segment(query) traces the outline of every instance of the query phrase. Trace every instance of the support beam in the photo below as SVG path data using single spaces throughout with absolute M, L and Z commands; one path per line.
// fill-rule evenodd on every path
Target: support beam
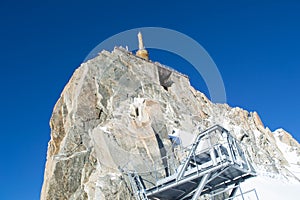
M 197 200 L 199 196 L 200 196 L 203 189 L 210 175 L 210 173 L 206 174 L 205 174 L 201 180 L 200 184 L 199 184 L 195 193 L 192 198 L 192 200 Z
M 244 200 L 244 195 L 242 191 L 240 186 L 238 186 L 239 189 L 243 200 Z
M 196 138 L 195 142 L 194 142 L 190 151 L 188 155 L 181 166 L 180 166 L 178 174 L 176 179 L 177 181 L 181 179 L 183 177 L 186 170 L 190 163 L 190 161 L 195 152 L 196 151 L 201 139 L 206 135 L 214 131 L 222 131 L 225 129 L 218 125 L 216 125 L 212 127 L 199 134 Z
M 237 191 L 239 187 L 239 183 L 235 183 L 234 187 L 231 192 L 229 196 L 229 199 L 233 198 L 236 194 Z
M 228 166 L 226 167 L 225 167 L 222 169 L 220 169 L 222 170 L 217 173 L 212 175 L 212 177 L 207 181 L 209 182 L 213 180 L 218 177 L 222 177 L 220 178 L 227 180 L 230 178 L 226 178 L 220 175 L 225 173 L 224 172 L 228 170 Z

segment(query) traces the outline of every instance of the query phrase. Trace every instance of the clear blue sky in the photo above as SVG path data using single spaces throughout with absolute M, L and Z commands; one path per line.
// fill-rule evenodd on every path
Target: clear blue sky
M 49 121 L 53 107 L 65 85 L 74 71 L 95 46 L 110 36 L 129 29 L 150 26 L 163 27 L 176 30 L 186 34 L 198 41 L 208 52 L 216 63 L 225 83 L 228 105 L 237 106 L 259 113 L 265 125 L 272 130 L 282 127 L 291 133 L 300 141 L 300 95 L 299 91 L 300 81 L 300 5 L 299 1 L 227 1 L 191 1 L 187 3 L 180 1 L 138 1 L 56 1 L 17 1 L 2 0 L 0 4 L 0 43 L 1 77 L 0 81 L 1 131 L 0 200 L 30 200 L 39 199 L 43 176 L 47 146 L 50 136 Z M 177 64 L 184 68 L 185 61 L 154 50 L 150 59 L 160 61 L 173 67 Z M 197 77 L 191 76 L 191 82 L 200 90 L 206 92 L 206 88 Z M 190 73 L 188 69 L 185 73 Z

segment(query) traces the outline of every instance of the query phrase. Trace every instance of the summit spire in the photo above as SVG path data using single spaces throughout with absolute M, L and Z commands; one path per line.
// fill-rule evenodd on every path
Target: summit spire
M 145 49 L 143 41 L 142 34 L 140 31 L 137 36 L 138 36 L 139 48 L 140 49 L 136 52 L 136 56 L 137 56 L 146 60 L 150 60 L 149 59 L 148 51 Z
M 139 49 L 139 50 L 143 50 L 144 48 L 143 40 L 141 32 L 139 32 L 138 35 Z

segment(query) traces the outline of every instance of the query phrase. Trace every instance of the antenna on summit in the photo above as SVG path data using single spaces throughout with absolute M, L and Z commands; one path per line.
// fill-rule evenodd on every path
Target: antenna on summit
M 138 38 L 139 46 L 139 50 L 143 50 L 144 48 L 143 40 L 141 32 L 138 32 Z
M 143 42 L 143 40 L 141 32 L 139 32 L 137 36 L 138 36 L 139 48 L 140 49 L 136 52 L 136 56 L 137 56 L 146 60 L 149 60 L 149 56 L 148 52 L 145 48 Z

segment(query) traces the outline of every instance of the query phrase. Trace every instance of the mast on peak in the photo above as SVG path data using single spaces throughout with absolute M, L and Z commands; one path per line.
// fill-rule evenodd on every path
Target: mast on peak
M 141 32 L 139 32 L 138 35 L 139 49 L 140 50 L 144 49 L 143 40 Z
M 138 36 L 139 48 L 140 49 L 136 52 L 136 56 L 137 56 L 146 60 L 149 60 L 149 56 L 148 52 L 145 48 L 143 42 L 143 40 L 141 32 L 139 32 L 137 36 Z

